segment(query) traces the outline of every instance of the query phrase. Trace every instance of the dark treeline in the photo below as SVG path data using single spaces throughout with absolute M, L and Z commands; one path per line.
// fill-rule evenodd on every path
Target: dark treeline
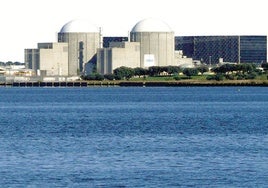
M 225 64 L 221 66 L 213 68 L 211 71 L 215 73 L 215 75 L 212 75 L 207 77 L 208 80 L 225 80 L 223 79 L 232 80 L 239 80 L 250 79 L 254 79 L 259 75 L 263 74 L 262 70 L 258 69 L 257 68 L 255 64 L 247 63 L 242 63 L 240 64 Z
M 101 80 L 105 79 L 110 80 L 128 80 L 134 76 L 146 78 L 144 77 L 148 76 L 159 76 L 163 74 L 166 76 L 171 76 L 175 74 L 178 74 L 183 71 L 179 66 L 168 66 L 164 67 L 156 66 L 149 67 L 148 69 L 141 68 L 139 67 L 135 68 L 131 68 L 123 66 L 122 67 L 116 68 L 113 72 L 113 74 L 100 75 L 99 73 L 93 73 L 89 75 L 82 76 L 82 79 L 89 80 Z
M 15 61 L 17 62 L 14 62 L 11 61 L 5 62 L 0 61 L 0 66 L 4 66 L 17 65 L 24 65 L 24 63 L 19 62 Z
M 178 66 L 152 66 L 147 69 L 136 67 L 138 68 L 131 68 L 123 66 L 115 69 L 112 74 L 102 75 L 98 73 L 94 73 L 87 75 L 82 76 L 82 79 L 87 80 L 128 80 L 134 77 L 144 78 L 148 77 L 162 77 L 160 76 L 168 77 L 172 77 L 176 80 L 185 79 L 191 79 L 193 76 L 202 75 L 206 72 L 210 72 L 208 66 L 204 65 L 199 66 L 194 68 L 182 68 Z M 206 80 L 221 80 L 225 79 L 230 80 L 255 79 L 257 75 L 264 74 L 261 70 L 257 68 L 255 64 L 247 63 L 243 63 L 241 64 L 226 64 L 216 67 L 212 68 L 210 71 L 214 73 L 213 75 L 208 75 Z M 267 62 L 262 64 L 263 69 L 267 71 L 268 67 Z
M 261 66 L 265 71 L 268 71 L 268 63 L 262 63 Z

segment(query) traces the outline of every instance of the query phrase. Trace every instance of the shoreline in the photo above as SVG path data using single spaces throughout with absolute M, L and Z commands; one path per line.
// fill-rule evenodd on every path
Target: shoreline
M 204 81 L 192 80 L 189 80 L 185 81 L 83 81 L 61 82 L 20 82 L 4 83 L 0 83 L 0 87 L 95 87 L 93 86 L 106 87 L 114 86 L 121 87 L 212 87 L 235 86 L 251 86 L 268 87 L 268 81 L 262 80 L 235 80 L 229 81 L 231 80 L 225 81 Z

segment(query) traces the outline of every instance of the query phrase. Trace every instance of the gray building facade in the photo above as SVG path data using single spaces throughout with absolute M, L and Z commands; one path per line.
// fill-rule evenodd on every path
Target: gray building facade
M 189 57 L 191 57 L 196 60 L 200 60 L 205 63 L 210 64 L 214 64 L 218 63 L 220 58 L 222 58 L 224 62 L 240 63 L 255 63 L 259 64 L 267 61 L 267 36 L 175 36 L 175 46 L 176 50 L 183 50 L 183 53 Z
M 61 30 L 58 34 L 58 42 L 60 43 L 64 42 L 69 44 L 68 53 L 68 64 L 69 68 L 68 68 L 70 76 L 74 76 L 79 75 L 85 72 L 85 67 L 87 63 L 96 63 L 95 53 L 97 53 L 97 49 L 101 47 L 101 40 L 102 42 L 100 31 L 97 27 L 91 24 L 84 20 L 73 20 L 64 25 Z
M 26 68 L 35 70 L 36 71 L 40 69 L 40 53 L 39 49 L 24 49 L 24 61 L 26 64 Z
M 135 25 L 132 29 L 130 33 L 130 42 L 140 42 L 140 67 L 144 68 L 152 66 L 163 66 L 174 65 L 174 51 L 175 53 L 174 44 L 174 33 L 168 25 L 160 20 L 154 19 L 149 18 L 149 19 L 142 20 Z
M 113 70 L 122 66 L 130 67 L 131 68 L 135 68 L 140 66 L 140 50 L 139 52 L 140 47 L 140 43 L 136 42 L 111 42 L 109 48 L 102 48 L 98 49 L 97 56 L 97 72 L 103 74 L 108 74 L 113 73 Z
M 109 36 L 111 37 L 106 36 L 105 38 L 105 36 L 102 38 L 103 42 L 103 48 L 107 48 L 110 47 L 110 43 L 115 42 L 126 42 L 128 41 L 128 37 L 120 36 Z
M 36 49 L 25 49 L 25 58 L 26 66 L 28 69 L 32 69 L 36 72 L 37 76 L 39 71 L 46 73 L 44 74 L 48 76 L 52 76 L 61 75 L 68 76 L 68 44 L 66 43 L 38 43 L 38 48 Z

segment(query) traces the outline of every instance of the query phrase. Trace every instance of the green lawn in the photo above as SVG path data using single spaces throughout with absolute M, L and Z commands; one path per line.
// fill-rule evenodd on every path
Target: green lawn
M 130 81 L 176 81 L 173 76 L 157 76 L 155 77 L 150 77 L 142 78 L 144 77 L 139 78 L 135 77 L 137 78 L 131 78 Z M 201 81 L 206 80 L 207 75 L 204 75 L 192 76 L 191 79 L 190 79 L 186 76 L 181 75 L 177 77 L 181 78 L 179 79 L 182 80 L 199 80 Z
M 155 77 L 149 77 L 143 78 L 144 77 L 137 78 L 139 77 L 131 78 L 130 81 L 176 81 L 173 76 L 157 76 Z M 202 81 L 207 81 L 207 75 L 204 75 L 192 76 L 191 79 L 189 79 L 185 76 L 181 75 L 179 77 L 181 81 L 183 80 Z M 256 80 L 263 81 L 268 80 L 267 75 L 268 77 L 268 74 L 264 74 L 259 76 L 258 76 L 254 79 Z M 225 78 L 224 80 L 226 80 Z
M 150 77 L 142 78 L 144 77 L 138 78 L 131 78 L 130 81 L 174 81 L 175 79 L 171 76 L 160 76 L 156 77 Z
M 256 80 L 268 80 L 268 74 L 264 74 L 262 75 L 258 76 L 257 75 Z

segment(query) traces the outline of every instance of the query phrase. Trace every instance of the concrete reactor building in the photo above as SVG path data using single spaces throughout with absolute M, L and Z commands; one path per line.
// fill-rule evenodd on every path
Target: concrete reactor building
M 149 18 L 150 19 L 145 19 L 137 23 L 132 29 L 130 34 L 130 38 L 131 42 L 140 42 L 140 67 L 145 68 L 151 66 L 161 66 L 174 65 L 174 33 L 170 27 L 166 23 L 162 21 L 157 19 Z
M 69 72 L 68 75 L 79 75 L 85 72 L 85 67 L 87 63 L 94 63 L 96 60 L 95 54 L 96 56 L 97 49 L 102 47 L 101 44 L 102 39 L 101 38 L 100 29 L 94 25 L 85 20 L 73 20 L 64 25 L 58 34 L 58 41 L 59 43 L 63 42 L 68 43 L 68 68 Z
M 182 51 L 175 51 L 174 38 L 174 33 L 170 27 L 164 22 L 157 19 L 149 18 L 141 21 L 136 24 L 132 29 L 129 37 L 127 42 L 124 41 L 120 42 L 111 42 L 109 47 L 98 49 L 97 58 L 97 72 L 104 74 L 113 73 L 113 70 L 121 66 L 126 66 L 132 68 L 140 67 L 143 68 L 147 68 L 151 66 L 167 66 L 192 65 L 192 58 L 187 58 L 183 55 Z
M 48 76 L 78 76 L 85 72 L 86 64 L 96 64 L 96 55 L 97 49 L 102 47 L 100 42 L 102 41 L 100 31 L 96 26 L 85 20 L 74 20 L 69 22 L 63 26 L 58 34 L 58 43 L 38 43 L 38 49 L 25 49 L 25 62 L 28 68 L 33 69 L 37 72 L 44 72 L 43 75 Z
M 30 69 L 34 70 L 36 75 L 49 76 L 57 76 L 55 75 L 67 76 L 68 74 L 68 43 L 38 43 L 38 48 L 36 49 L 25 49 L 24 52 L 26 66 L 29 70 Z
M 86 75 L 96 72 L 103 74 L 111 74 L 117 68 L 123 66 L 133 68 L 148 68 L 151 66 L 170 66 L 193 67 L 194 63 L 198 61 L 213 64 L 220 62 L 243 62 L 258 63 L 267 62 L 267 36 L 183 36 L 175 37 L 173 31 L 168 24 L 159 19 L 149 18 L 137 22 L 131 30 L 128 37 L 102 37 L 100 29 L 86 20 L 74 20 L 67 23 L 63 26 L 58 34 L 58 42 L 50 43 L 38 43 L 38 49 L 25 49 L 25 58 L 26 68 L 34 70 L 38 76 L 53 76 L 78 77 L 83 74 Z

